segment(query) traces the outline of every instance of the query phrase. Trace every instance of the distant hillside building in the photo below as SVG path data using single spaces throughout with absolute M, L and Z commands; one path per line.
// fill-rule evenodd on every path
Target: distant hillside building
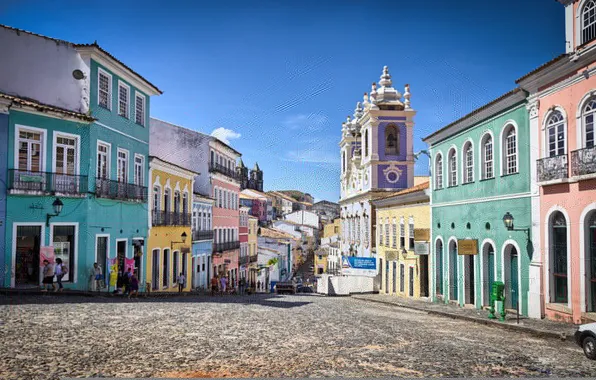
M 263 171 L 259 167 L 257 162 L 249 173 L 249 169 L 245 165 L 241 159 L 236 169 L 241 181 L 241 190 L 248 189 L 256 190 L 262 192 L 263 192 Z
M 329 201 L 324 200 L 314 203 L 312 207 L 312 211 L 316 213 L 323 219 L 330 221 L 334 220 L 340 216 L 340 206 L 338 203 L 334 203 Z

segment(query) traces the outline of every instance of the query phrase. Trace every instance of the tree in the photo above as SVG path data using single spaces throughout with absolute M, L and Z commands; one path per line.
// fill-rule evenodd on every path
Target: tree
M 267 263 L 268 266 L 273 266 L 277 264 L 279 260 L 278 258 L 274 258 L 270 259 Z

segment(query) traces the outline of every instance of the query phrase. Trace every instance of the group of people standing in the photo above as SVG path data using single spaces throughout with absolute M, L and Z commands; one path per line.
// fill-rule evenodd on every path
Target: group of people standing
M 43 274 L 42 287 L 41 291 L 45 292 L 49 291 L 51 285 L 51 289 L 55 292 L 59 292 L 63 291 L 63 286 L 62 281 L 63 277 L 67 274 L 69 270 L 67 265 L 64 265 L 61 258 L 56 258 L 55 264 L 50 263 L 47 259 L 43 261 L 44 266 L 43 269 Z M 59 284 L 57 289 L 54 283 L 54 277 L 56 277 L 56 282 Z
M 227 294 L 236 294 L 236 289 L 234 284 L 229 285 L 229 280 L 227 276 L 223 275 L 220 276 L 216 275 L 211 279 L 211 295 L 220 294 L 220 295 Z M 238 294 L 244 294 L 248 290 L 255 289 L 255 281 L 248 282 L 245 278 L 241 278 L 238 282 Z

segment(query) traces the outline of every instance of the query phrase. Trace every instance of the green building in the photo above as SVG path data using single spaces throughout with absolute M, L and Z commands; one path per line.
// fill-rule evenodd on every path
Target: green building
M 532 218 L 531 195 L 530 137 L 528 112 L 526 108 L 526 94 L 519 89 L 515 89 L 428 136 L 423 140 L 430 146 L 431 164 L 431 269 L 431 294 L 433 301 L 457 304 L 461 306 L 472 305 L 476 308 L 488 306 L 491 286 L 494 281 L 505 282 L 506 309 L 516 310 L 518 306 L 522 315 L 527 315 L 529 286 L 528 275 L 532 252 L 530 231 Z M 507 213 L 515 219 L 513 228 L 505 226 L 504 217 Z

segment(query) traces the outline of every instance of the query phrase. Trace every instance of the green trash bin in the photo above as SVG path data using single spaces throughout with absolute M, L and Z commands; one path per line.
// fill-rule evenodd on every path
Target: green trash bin
M 505 318 L 505 293 L 504 295 L 505 284 L 500 281 L 494 281 L 492 285 L 490 296 L 490 300 L 489 319 L 496 319 L 495 309 L 499 315 L 499 320 L 504 322 Z

